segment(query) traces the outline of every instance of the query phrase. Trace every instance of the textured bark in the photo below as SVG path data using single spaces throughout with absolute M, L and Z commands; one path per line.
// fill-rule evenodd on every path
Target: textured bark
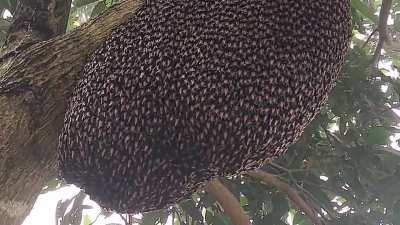
M 110 33 L 112 29 L 134 13 L 141 3 L 137 0 L 127 0 L 89 23 L 66 35 L 56 37 L 46 41 L 37 43 L 25 49 L 19 49 L 12 54 L 3 54 L 0 67 L 0 219 L 0 225 L 20 225 L 32 207 L 37 196 L 45 183 L 55 175 L 55 159 L 58 134 L 62 126 L 66 103 L 67 99 L 83 65 L 88 54 L 98 47 Z

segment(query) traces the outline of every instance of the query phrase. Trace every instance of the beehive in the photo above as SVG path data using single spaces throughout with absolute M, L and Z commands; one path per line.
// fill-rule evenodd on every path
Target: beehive
M 269 158 L 281 155 L 302 134 L 303 130 L 321 108 L 339 75 L 349 43 L 351 32 L 350 8 L 348 0 L 167 0 L 147 0 L 131 19 L 117 28 L 101 47 L 92 54 L 83 70 L 83 75 L 70 100 L 63 130 L 58 144 L 60 174 L 67 182 L 76 184 L 82 188 L 103 206 L 124 213 L 133 213 L 159 209 L 188 197 L 201 185 L 212 177 L 230 175 L 258 167 Z

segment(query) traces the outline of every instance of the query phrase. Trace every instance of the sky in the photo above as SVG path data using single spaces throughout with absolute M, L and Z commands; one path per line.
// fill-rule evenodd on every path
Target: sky
M 57 203 L 60 199 L 65 200 L 71 198 L 77 194 L 78 194 L 80 189 L 72 185 L 64 187 L 57 190 L 48 192 L 44 194 L 39 195 L 31 212 L 22 225 L 56 225 L 55 220 L 55 215 Z M 82 204 L 93 206 L 93 209 L 86 209 L 83 211 L 83 215 L 88 215 L 92 221 L 98 216 L 101 211 L 100 207 L 96 203 L 91 201 L 87 196 Z M 108 223 L 113 223 L 124 224 L 122 220 L 118 214 L 114 214 L 106 219 L 100 215 L 94 225 L 105 225 Z M 67 212 L 71 207 L 67 208 Z

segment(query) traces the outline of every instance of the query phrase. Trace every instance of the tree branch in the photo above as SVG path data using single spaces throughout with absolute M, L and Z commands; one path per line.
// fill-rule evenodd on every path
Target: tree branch
M 379 20 L 377 29 L 379 33 L 379 38 L 378 43 L 375 50 L 372 61 L 372 65 L 375 67 L 378 67 L 379 59 L 380 61 L 381 52 L 383 48 L 384 44 L 388 39 L 387 24 L 388 18 L 390 14 L 390 10 L 392 5 L 392 0 L 383 0 L 382 3 L 380 12 L 379 16 Z
M 0 192 L 0 225 L 20 225 L 30 210 L 37 196 L 46 182 L 54 177 L 56 173 L 55 164 L 58 135 L 62 127 L 67 98 L 70 94 L 89 53 L 93 52 L 110 34 L 112 29 L 134 14 L 140 5 L 139 0 L 127 0 L 109 10 L 100 17 L 64 36 L 59 36 L 44 42 L 40 42 L 25 49 L 20 49 L 12 54 L 5 54 L 0 60 Z
M 296 190 L 292 189 L 289 185 L 281 181 L 278 177 L 274 175 L 260 170 L 255 170 L 257 171 L 253 171 L 246 173 L 250 176 L 259 179 L 265 183 L 268 184 L 275 186 L 276 188 L 282 192 L 287 194 L 289 198 L 298 209 L 302 211 L 312 220 L 314 224 L 318 225 L 322 225 L 322 221 L 321 220 L 314 211 L 312 207 L 307 204 Z
M 362 48 L 365 48 L 372 38 L 378 31 L 378 29 L 374 29 L 368 37 L 367 39 L 362 46 Z
M 217 179 L 214 179 L 210 181 L 206 187 L 206 191 L 207 191 L 213 195 L 221 206 L 226 214 L 230 217 L 231 220 L 234 225 L 251 225 L 251 223 L 249 217 L 244 211 L 239 202 L 231 192 Z

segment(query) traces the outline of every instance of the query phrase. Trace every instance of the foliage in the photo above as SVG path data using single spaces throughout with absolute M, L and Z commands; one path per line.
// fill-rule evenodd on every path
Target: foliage
M 262 168 L 266 172 L 278 175 L 281 180 L 291 186 L 313 209 L 319 213 L 325 224 L 336 225 L 374 225 L 383 224 L 396 225 L 400 224 L 400 153 L 397 149 L 396 133 L 400 133 L 398 126 L 399 117 L 394 110 L 400 106 L 400 80 L 396 77 L 397 69 L 400 64 L 400 45 L 398 40 L 400 29 L 400 0 L 394 0 L 391 15 L 393 22 L 389 24 L 389 35 L 393 41 L 385 46 L 385 52 L 380 61 L 382 66 L 374 69 L 371 64 L 378 36 L 376 32 L 368 38 L 377 26 L 380 0 L 352 0 L 352 9 L 354 32 L 352 44 L 342 76 L 323 111 L 310 125 L 298 143 L 291 147 L 287 154 Z M 309 217 L 300 211 L 296 205 L 285 193 L 273 186 L 269 186 L 248 176 L 224 178 L 224 183 L 238 199 L 245 210 L 253 220 L 253 224 L 274 225 L 294 224 L 303 225 L 313 224 Z M 200 224 L 221 225 L 231 224 L 224 212 L 209 193 L 197 193 L 189 200 L 166 210 L 145 214 L 139 222 L 143 224 L 165 224 L 168 217 L 172 216 L 174 223 L 188 225 Z M 73 29 L 89 19 L 98 15 L 116 2 L 105 0 L 75 0 L 72 5 L 68 29 Z M 3 16 L 5 8 L 13 13 L 16 0 L 0 0 L 0 8 Z M 10 21 L 4 19 L 0 21 L 0 41 L 8 26 Z M 81 217 L 84 207 L 77 201 L 67 203 L 72 204 Z M 58 209 L 60 220 L 72 220 L 71 212 L 66 214 Z M 83 224 L 89 224 L 94 219 L 84 216 Z M 61 209 L 66 210 L 66 202 L 60 202 Z M 52 182 L 50 190 L 58 186 Z M 81 194 L 77 200 L 83 201 Z M 80 224 L 80 220 L 74 224 Z

